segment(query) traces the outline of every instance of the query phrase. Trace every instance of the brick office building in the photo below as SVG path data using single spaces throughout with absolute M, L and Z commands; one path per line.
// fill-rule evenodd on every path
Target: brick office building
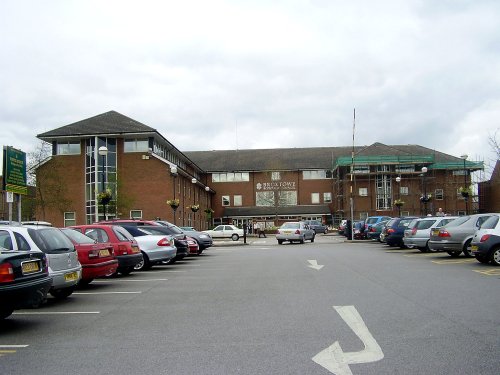
M 424 214 L 436 211 L 439 206 L 452 215 L 466 212 L 466 203 L 457 190 L 470 182 L 470 171 L 481 169 L 482 165 L 416 145 L 389 146 L 378 143 L 365 147 L 355 147 L 353 159 L 351 147 L 335 147 L 181 152 L 155 129 L 112 111 L 40 134 L 38 138 L 52 143 L 52 158 L 38 167 L 38 177 L 51 174 L 66 188 L 59 192 L 64 206 L 46 207 L 40 218 L 60 226 L 76 223 L 94 222 L 105 217 L 138 218 L 153 219 L 159 217 L 178 224 L 204 229 L 213 224 L 228 222 L 240 225 L 261 222 L 268 226 L 277 225 L 284 221 L 305 218 L 315 218 L 330 223 L 349 216 L 351 197 L 355 219 L 373 215 L 398 215 L 393 201 L 398 198 L 406 202 L 401 209 L 401 214 Z M 104 189 L 111 190 L 113 198 L 107 207 L 99 203 L 96 195 Z M 179 207 L 174 211 L 165 201 L 179 199 Z M 434 196 L 428 203 L 422 204 L 419 198 L 425 194 Z M 98 149 L 104 145 L 107 149 L 107 155 L 100 155 Z M 192 205 L 200 206 L 199 212 L 192 212 Z M 213 214 L 206 215 L 205 210 L 210 208 L 214 210 Z M 424 166 L 428 172 L 421 173 Z

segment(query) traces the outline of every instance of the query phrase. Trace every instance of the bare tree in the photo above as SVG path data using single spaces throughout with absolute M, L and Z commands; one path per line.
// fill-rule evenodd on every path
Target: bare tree
M 492 149 L 496 154 L 497 161 L 498 160 L 500 160 L 500 142 L 497 137 L 497 134 L 499 130 L 498 128 L 494 133 L 493 135 L 489 135 L 488 140 L 488 142 Z

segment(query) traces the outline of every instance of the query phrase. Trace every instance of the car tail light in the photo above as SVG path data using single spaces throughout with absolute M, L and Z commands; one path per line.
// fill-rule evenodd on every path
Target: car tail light
M 491 236 L 491 234 L 485 234 L 481 237 L 480 242 L 484 242 L 488 240 Z
M 391 228 L 390 228 L 388 229 L 387 230 L 387 234 L 390 234 L 395 232 L 395 229 Z
M 12 265 L 9 263 L 5 263 L 0 265 L 0 282 L 9 282 L 14 281 L 14 275 Z
M 160 246 L 172 246 L 171 240 L 167 237 L 163 238 L 157 242 L 157 245 Z
M 295 234 L 300 234 L 300 230 L 298 228 L 295 232 Z
M 451 237 L 450 233 L 445 230 L 441 230 L 440 229 L 439 234 L 438 236 L 441 237 Z
M 124 255 L 128 254 L 128 250 L 126 245 L 118 245 L 117 254 L 118 255 Z
M 374 227 L 370 227 L 369 230 L 371 232 L 375 232 L 375 228 Z
M 411 234 L 414 235 L 417 233 L 417 228 L 413 228 Z

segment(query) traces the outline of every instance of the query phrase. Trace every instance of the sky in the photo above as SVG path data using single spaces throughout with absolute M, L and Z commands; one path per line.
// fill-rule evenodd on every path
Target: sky
M 0 4 L 0 143 L 31 152 L 41 143 L 35 135 L 84 119 L 113 110 L 154 128 L 182 151 L 337 146 L 352 146 L 361 146 L 379 142 L 389 145 L 417 144 L 456 156 L 467 154 L 470 160 L 484 160 L 487 172 L 497 157 L 487 139 L 500 139 L 500 0 L 280 0 L 142 1 L 2 0 Z

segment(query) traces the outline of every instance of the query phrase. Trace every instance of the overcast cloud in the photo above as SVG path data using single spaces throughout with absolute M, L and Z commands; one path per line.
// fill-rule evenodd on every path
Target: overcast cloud
M 334 146 L 350 146 L 352 142 L 353 111 L 356 107 L 355 145 L 368 145 L 378 141 L 387 144 L 418 144 L 457 156 L 466 153 L 473 159 L 491 164 L 495 156 L 487 141 L 500 127 L 500 2 L 496 0 L 372 0 L 192 1 L 52 1 L 2 0 L 0 4 L 0 114 L 1 142 L 29 152 L 38 145 L 37 134 L 111 110 L 115 110 L 156 129 L 182 151 L 202 150 Z

